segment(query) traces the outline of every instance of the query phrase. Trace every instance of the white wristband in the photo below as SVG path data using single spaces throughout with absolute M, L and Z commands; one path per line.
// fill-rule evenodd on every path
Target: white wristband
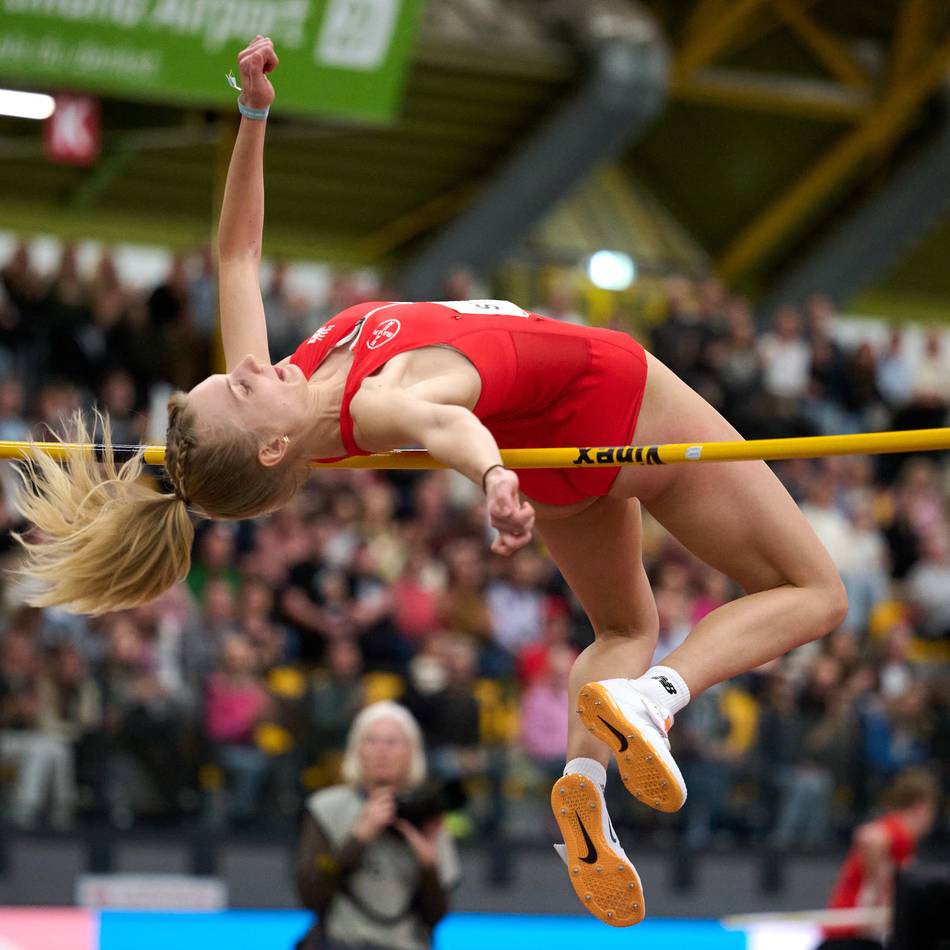
M 269 112 L 269 107 L 262 109 L 254 108 L 243 103 L 239 97 L 238 102 L 238 106 L 240 114 L 249 119 L 261 121 L 267 119 Z M 226 76 L 226 80 L 231 87 L 240 93 L 242 90 L 234 76 L 231 70 Z

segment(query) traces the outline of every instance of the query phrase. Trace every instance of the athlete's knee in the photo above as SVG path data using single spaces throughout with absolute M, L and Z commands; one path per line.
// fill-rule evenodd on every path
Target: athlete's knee
M 594 628 L 596 640 L 600 642 L 610 639 L 623 639 L 645 641 L 655 645 L 659 636 L 659 620 L 658 615 L 655 610 L 650 614 L 635 621 L 604 624 L 595 623 Z
M 831 572 L 818 583 L 808 589 L 809 601 L 815 613 L 815 619 L 811 639 L 817 639 L 832 632 L 844 623 L 848 613 L 849 606 L 847 592 L 837 572 Z
M 849 611 L 849 601 L 845 587 L 839 575 L 836 572 L 829 585 L 825 592 L 824 599 L 826 614 L 827 632 L 831 632 L 844 623 Z

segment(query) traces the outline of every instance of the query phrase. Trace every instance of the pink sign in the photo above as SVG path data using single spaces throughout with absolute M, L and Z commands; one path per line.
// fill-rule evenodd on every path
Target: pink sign
M 34 908 L 0 908 L 0 950 L 95 950 L 98 945 L 97 929 L 97 915 L 88 910 L 65 908 L 60 909 Z

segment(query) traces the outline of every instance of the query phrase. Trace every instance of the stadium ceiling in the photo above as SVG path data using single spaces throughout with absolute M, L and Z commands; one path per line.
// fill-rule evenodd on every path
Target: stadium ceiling
M 887 184 L 944 119 L 942 95 L 950 63 L 950 4 L 938 0 L 645 0 L 638 5 L 658 20 L 672 48 L 670 102 L 659 120 L 628 150 L 618 168 L 629 173 L 632 193 L 644 186 L 709 256 L 718 272 L 734 285 L 763 293 L 833 225 Z M 551 11 L 566 4 L 529 0 L 429 0 L 398 122 L 391 126 L 371 128 L 277 118 L 269 132 L 267 249 L 270 254 L 362 263 L 400 261 L 474 198 L 480 186 L 576 85 L 584 63 L 583 45 Z M 209 237 L 234 125 L 234 117 L 109 99 L 103 102 L 104 148 L 99 162 L 90 170 L 48 164 L 44 157 L 40 130 L 33 124 L 0 118 L 0 228 L 192 246 Z M 878 300 L 950 301 L 950 269 L 938 265 L 950 250 L 950 221 L 923 236 L 882 279 Z M 633 0 L 593 0 L 573 8 L 634 8 Z

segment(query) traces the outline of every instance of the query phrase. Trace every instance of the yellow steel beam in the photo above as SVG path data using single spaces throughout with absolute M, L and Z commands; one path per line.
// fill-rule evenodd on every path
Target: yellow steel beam
M 933 0 L 903 0 L 897 15 L 893 39 L 889 53 L 888 76 L 889 84 L 894 84 L 907 75 L 920 61 L 926 44 L 928 25 L 932 22 Z
M 903 130 L 919 105 L 944 79 L 950 64 L 950 39 L 945 39 L 924 64 L 891 89 L 863 121 L 841 139 L 789 189 L 737 237 L 721 256 L 716 267 L 721 277 L 730 280 L 747 271 L 766 256 L 810 214 L 868 154 L 892 143 Z
M 684 42 L 693 42 L 716 23 L 731 4 L 732 0 L 697 0 L 688 17 L 682 36 Z
M 862 89 L 868 88 L 870 84 L 868 75 L 854 59 L 851 54 L 840 40 L 827 30 L 804 9 L 799 0 L 774 0 L 775 10 L 801 42 L 830 74 L 846 85 Z
M 672 83 L 670 95 L 679 100 L 708 104 L 728 108 L 748 109 L 820 120 L 852 122 L 866 115 L 874 103 L 870 93 L 828 81 L 804 79 L 797 77 L 711 67 L 697 71 L 692 77 Z
M 678 80 L 685 79 L 697 69 L 713 60 L 734 38 L 754 12 L 765 4 L 769 0 L 734 0 L 731 4 L 721 9 L 720 13 L 703 31 L 688 37 L 676 54 L 673 69 L 673 79 Z
M 888 52 L 888 60 L 885 86 L 892 87 L 901 82 L 924 58 L 928 42 L 927 29 L 933 21 L 933 0 L 903 0 L 896 13 L 895 24 L 892 42 Z M 887 143 L 875 151 L 875 159 L 882 164 L 886 162 L 893 149 L 893 143 Z

